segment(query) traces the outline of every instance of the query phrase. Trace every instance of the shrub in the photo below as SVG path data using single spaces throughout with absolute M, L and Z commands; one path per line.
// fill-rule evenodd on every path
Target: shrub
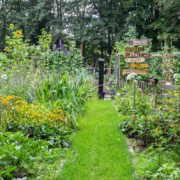
M 124 115 L 128 115 L 132 114 L 132 102 L 133 96 L 132 87 L 130 86 L 125 86 L 125 87 L 121 89 L 116 97 L 116 102 L 118 109 L 118 111 L 124 114 Z M 151 102 L 151 97 L 147 95 L 143 95 L 140 89 L 136 89 L 135 102 L 135 106 L 134 104 L 135 110 L 136 115 L 143 115 L 145 116 L 152 112 L 151 107 L 150 100 Z
M 145 151 L 138 155 L 137 154 L 136 164 L 136 168 L 137 176 L 142 179 L 146 179 L 149 180 L 154 179 L 152 180 L 161 179 L 175 180 L 179 179 L 180 175 L 180 170 L 175 162 L 177 161 L 177 156 L 179 155 L 173 152 L 161 151 L 153 151 L 152 148 Z
M 130 137 L 137 139 L 137 146 L 140 146 L 140 150 L 144 149 L 144 147 L 149 150 L 146 150 L 141 153 L 137 155 L 136 170 L 138 179 L 145 179 L 149 180 L 154 179 L 162 179 L 175 180 L 180 178 L 180 171 L 178 167 L 179 139 L 179 93 L 177 90 L 173 91 L 165 91 L 163 96 L 158 94 L 157 103 L 155 108 L 151 102 L 150 95 L 148 95 L 138 92 L 137 93 L 135 105 L 136 113 L 135 111 L 136 118 L 134 119 L 130 116 L 132 112 L 128 110 L 131 109 L 132 103 L 132 96 L 131 98 L 132 91 L 126 87 L 121 90 L 116 102 L 118 106 L 119 111 L 126 115 L 125 121 L 121 125 L 121 130 Z M 175 159 L 172 154 L 177 154 Z
M 40 140 L 29 139 L 19 132 L 15 133 L 5 132 L 1 131 L 0 134 L 0 144 L 1 148 L 0 155 L 0 177 L 4 179 L 21 178 L 33 178 L 35 179 L 42 176 L 43 178 L 44 174 L 50 173 L 49 174 L 49 179 L 53 176 L 57 175 L 53 170 L 54 166 L 56 166 L 61 162 L 62 158 L 62 152 L 58 149 L 53 149 L 50 151 L 48 147 L 48 142 Z M 53 175 L 51 175 L 51 171 L 53 171 Z

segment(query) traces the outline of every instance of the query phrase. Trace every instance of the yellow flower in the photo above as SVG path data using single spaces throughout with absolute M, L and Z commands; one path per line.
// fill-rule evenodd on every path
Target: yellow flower
M 10 114 L 15 112 L 15 114 L 18 118 L 19 119 L 24 119 L 28 120 L 33 123 L 47 122 L 50 125 L 54 126 L 56 123 L 64 121 L 67 117 L 66 118 L 63 114 L 63 112 L 61 109 L 47 110 L 45 106 L 37 104 L 32 104 L 27 102 L 20 97 L 12 95 L 4 97 L 0 97 L 0 100 L 1 104 L 5 106 L 8 110 Z
M 23 107 L 17 106 L 19 107 L 14 108 L 16 109 L 16 111 L 20 112 L 24 110 Z
M 169 99 L 168 102 L 169 103 L 173 103 L 173 99 Z
M 3 105 L 8 105 L 9 103 L 10 102 L 4 99 L 1 100 L 1 101 Z
M 17 98 L 17 97 L 13 95 L 9 95 L 9 96 L 4 97 L 0 99 L 0 101 L 1 101 L 3 105 L 8 105 L 10 100 L 13 100 Z
M 174 109 L 171 109 L 168 111 L 169 113 L 174 112 Z
M 53 122 L 62 121 L 66 118 L 61 114 L 59 114 L 63 112 L 62 111 L 61 109 L 55 109 L 57 110 L 53 110 L 52 112 L 47 113 L 47 118 L 49 119 L 47 119 L 49 122 Z
M 18 37 L 22 36 L 22 31 L 21 30 L 17 30 L 15 33 L 16 36 Z
M 177 97 L 179 97 L 179 93 L 177 92 L 176 91 L 174 95 Z
M 21 105 L 26 105 L 26 102 L 23 100 L 18 100 L 14 102 L 14 104 Z
M 5 99 L 10 100 L 17 98 L 17 97 L 13 95 L 8 95 L 10 96 L 6 96 Z

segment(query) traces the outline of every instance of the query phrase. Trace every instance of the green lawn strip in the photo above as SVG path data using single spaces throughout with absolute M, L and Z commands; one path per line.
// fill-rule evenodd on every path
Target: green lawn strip
M 80 130 L 74 136 L 72 141 L 73 141 L 72 155 L 69 158 L 65 165 L 61 175 L 60 175 L 59 179 L 68 180 L 129 180 L 133 179 L 133 172 L 132 165 L 131 156 L 128 150 L 127 143 L 125 138 L 122 134 L 119 129 L 119 125 L 121 121 L 116 112 L 111 101 L 93 100 L 87 104 L 87 110 L 83 117 L 79 121 Z

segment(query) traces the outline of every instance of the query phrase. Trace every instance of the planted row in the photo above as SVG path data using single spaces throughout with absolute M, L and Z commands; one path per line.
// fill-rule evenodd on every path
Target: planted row
M 124 116 L 125 121 L 121 125 L 121 130 L 129 137 L 136 152 L 137 150 L 136 167 L 137 173 L 139 178 L 150 179 L 178 179 L 180 176 L 180 171 L 178 167 L 178 160 L 179 138 L 179 120 L 180 116 L 179 109 L 179 94 L 178 89 L 174 91 L 165 91 L 163 95 L 161 94 L 144 94 L 140 89 L 136 88 L 136 93 L 134 106 L 135 110 L 134 114 L 132 117 L 133 103 L 133 93 L 131 85 L 125 87 L 119 91 L 119 96 L 116 97 L 116 102 L 118 109 Z

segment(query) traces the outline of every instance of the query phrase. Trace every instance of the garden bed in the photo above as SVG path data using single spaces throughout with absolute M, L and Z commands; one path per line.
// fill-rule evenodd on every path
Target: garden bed
M 178 131 L 179 123 L 179 95 L 178 91 L 167 91 L 163 99 L 157 97 L 156 108 L 155 110 L 151 99 L 152 97 L 148 94 L 144 94 L 137 89 L 136 93 L 135 106 L 135 115 L 132 119 L 132 91 L 131 86 L 127 86 L 119 92 L 117 97 L 115 98 L 116 104 L 117 109 L 121 116 L 124 120 L 121 124 L 121 131 L 125 133 L 129 139 L 129 144 L 131 152 L 133 152 L 134 161 L 136 172 L 137 177 L 141 179 L 169 179 L 178 180 L 180 176 L 179 162 L 179 155 L 178 151 L 179 147 L 179 129 Z

